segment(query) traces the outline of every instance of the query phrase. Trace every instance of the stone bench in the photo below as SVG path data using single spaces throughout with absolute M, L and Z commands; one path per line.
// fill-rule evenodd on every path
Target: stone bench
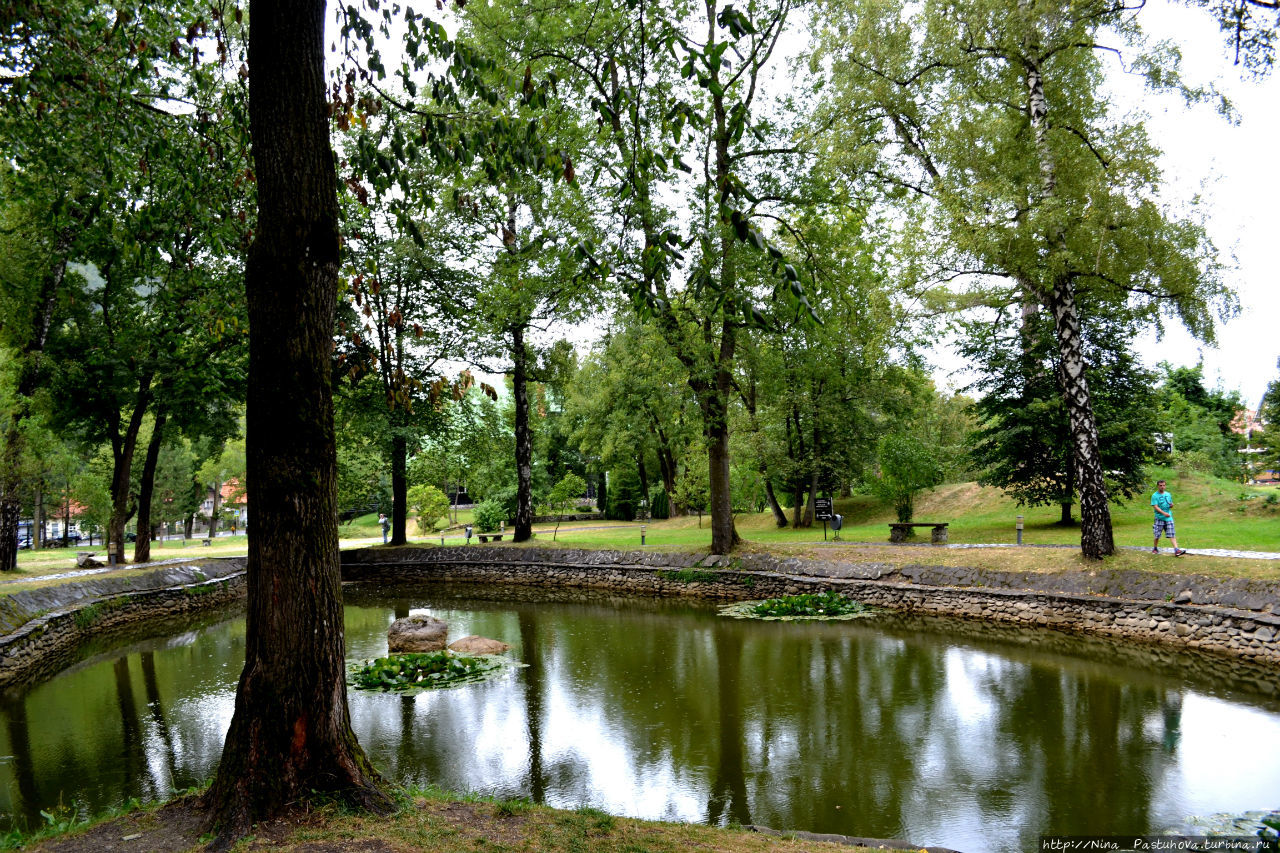
M 903 543 L 912 535 L 912 528 L 919 527 L 932 527 L 931 544 L 947 544 L 948 538 L 947 530 L 950 523 L 913 522 L 909 523 L 895 522 L 889 524 L 890 530 L 890 543 Z

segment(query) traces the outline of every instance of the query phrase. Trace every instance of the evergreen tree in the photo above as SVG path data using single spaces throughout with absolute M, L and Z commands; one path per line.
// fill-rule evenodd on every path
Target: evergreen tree
M 1012 324 L 1003 312 L 992 321 L 967 323 L 960 351 L 981 375 L 974 388 L 983 394 L 974 405 L 981 424 L 972 434 L 972 463 L 980 469 L 979 483 L 1001 487 L 1023 506 L 1061 506 L 1061 524 L 1072 524 L 1072 506 L 1079 492 L 1069 419 L 1061 396 L 1061 374 L 1052 321 L 1039 312 L 1031 312 Z M 1085 365 L 1099 429 L 1099 445 L 1109 496 L 1130 498 L 1144 487 L 1142 467 L 1154 455 L 1157 426 L 1156 374 L 1142 368 L 1128 349 L 1129 330 L 1097 313 L 1083 331 Z

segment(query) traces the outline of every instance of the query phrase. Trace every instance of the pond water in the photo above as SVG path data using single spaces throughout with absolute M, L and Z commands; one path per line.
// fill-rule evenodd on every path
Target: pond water
M 517 797 L 561 807 L 591 805 L 619 815 L 716 824 L 737 823 L 908 840 L 972 852 L 1035 850 L 1039 834 L 1142 834 L 1179 826 L 1187 816 L 1279 806 L 1280 699 L 1231 687 L 1233 666 L 1152 654 L 1136 647 L 1045 634 L 985 633 L 959 623 L 889 615 L 844 623 L 768 623 L 721 618 L 710 605 L 630 599 L 487 601 L 476 591 L 436 587 L 409 593 L 349 589 L 346 626 L 351 661 L 385 654 L 385 630 L 396 615 L 423 609 L 449 622 L 451 638 L 473 633 L 505 640 L 525 665 L 494 681 L 408 697 L 351 690 L 351 710 L 359 739 L 385 774 L 398 782 Z M 243 660 L 244 622 L 230 619 L 104 652 L 43 684 L 0 696 L 0 824 L 40 825 L 40 812 L 61 805 L 95 814 L 129 799 L 161 798 L 211 777 L 232 712 L 235 685 Z

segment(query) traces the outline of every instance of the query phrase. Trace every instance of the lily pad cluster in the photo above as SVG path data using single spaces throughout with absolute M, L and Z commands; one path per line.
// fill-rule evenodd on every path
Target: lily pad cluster
M 402 692 L 423 689 L 443 688 L 486 680 L 511 663 L 507 660 L 497 656 L 462 656 L 439 650 L 438 652 L 392 654 L 352 666 L 350 683 L 358 689 Z
M 722 607 L 720 613 L 726 616 L 780 621 L 785 620 L 845 620 L 869 616 L 877 612 L 877 608 L 850 598 L 841 593 L 827 591 L 820 593 L 793 595 L 759 601 L 742 602 Z

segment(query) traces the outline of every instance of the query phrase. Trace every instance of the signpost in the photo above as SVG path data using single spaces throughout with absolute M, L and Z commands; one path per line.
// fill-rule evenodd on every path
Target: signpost
M 827 523 L 833 516 L 833 500 L 829 498 L 814 497 L 814 502 L 815 518 L 822 520 L 824 528 L 824 541 L 827 541 Z

